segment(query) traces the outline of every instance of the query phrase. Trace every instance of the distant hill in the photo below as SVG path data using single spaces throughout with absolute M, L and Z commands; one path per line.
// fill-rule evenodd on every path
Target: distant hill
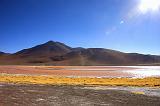
M 6 54 L 5 53 L 0 51 L 0 55 Z
M 50 41 L 48 42 L 43 44 L 27 49 L 22 50 L 16 53 L 12 54 L 5 55 L 5 53 L 1 52 L 0 53 L 0 64 L 19 64 L 24 65 L 22 64 L 31 65 L 155 65 L 160 63 L 160 56 L 152 55 L 147 55 L 135 53 L 125 53 L 118 51 L 108 49 L 100 48 L 81 48 L 83 47 L 73 48 L 68 46 L 64 44 L 59 42 Z
M 9 55 L 9 53 L 1 52 L 0 50 L 0 56 Z

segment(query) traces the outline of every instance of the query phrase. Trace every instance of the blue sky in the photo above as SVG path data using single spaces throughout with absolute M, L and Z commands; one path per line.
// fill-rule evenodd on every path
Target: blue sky
M 97 47 L 113 49 L 125 52 L 135 52 L 147 54 L 156 54 L 160 55 L 160 14 L 159 7 L 158 3 L 151 3 L 144 5 L 146 3 L 141 3 L 142 0 L 0 0 L 0 51 L 13 53 L 22 49 L 27 48 L 34 46 L 38 44 L 44 43 L 50 40 L 62 42 L 70 46 L 75 47 L 83 47 L 90 48 L 92 47 L 99 48 Z M 144 8 L 140 8 L 141 4 Z M 157 8 L 153 8 L 156 4 Z

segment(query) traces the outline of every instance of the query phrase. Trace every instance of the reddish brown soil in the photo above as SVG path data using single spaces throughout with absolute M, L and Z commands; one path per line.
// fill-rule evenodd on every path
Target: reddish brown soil
M 95 76 L 99 77 L 101 76 L 105 76 L 110 77 L 108 76 L 115 77 L 123 77 L 132 76 L 127 73 L 121 72 L 124 70 L 131 70 L 136 68 L 123 67 L 119 67 L 109 66 L 105 67 L 87 66 L 0 66 L 0 73 L 15 74 L 21 74 L 38 75 L 48 75 L 65 76 Z

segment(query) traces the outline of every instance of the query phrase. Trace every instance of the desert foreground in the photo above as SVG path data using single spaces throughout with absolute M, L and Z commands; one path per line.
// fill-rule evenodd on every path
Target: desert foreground
M 80 86 L 72 86 L 66 85 L 68 86 L 60 85 L 31 85 L 9 84 L 0 84 L 0 106 L 159 106 L 160 104 L 160 95 L 156 95 L 154 94 L 159 94 L 160 90 L 154 89 L 155 88 L 150 89 L 144 88 L 137 88 L 117 87 L 106 87 L 102 86 L 96 87 L 90 86 L 92 87 Z
M 160 106 L 160 66 L 0 66 L 0 106 L 143 106 L 141 105 L 148 106 Z

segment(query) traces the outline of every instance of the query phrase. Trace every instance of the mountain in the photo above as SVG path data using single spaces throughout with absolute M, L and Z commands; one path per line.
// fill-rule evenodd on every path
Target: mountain
M 148 64 L 152 64 L 152 65 L 156 63 L 160 63 L 160 56 L 150 55 L 146 55 L 134 53 L 125 53 L 113 50 L 106 49 L 100 48 L 91 48 L 87 49 L 83 49 L 79 51 L 73 51 L 61 56 L 56 56 L 51 59 L 54 61 L 67 61 L 64 63 L 68 63 L 67 65 L 73 64 L 76 65 L 133 65 Z
M 0 51 L 0 55 L 4 55 L 5 53 Z
M 0 50 L 0 56 L 10 55 L 8 54 L 10 53 L 1 52 Z
M 155 65 L 160 64 L 160 56 L 152 55 L 147 55 L 135 53 L 124 53 L 119 51 L 101 48 L 81 48 L 83 47 L 73 48 L 59 42 L 49 41 L 48 42 L 31 48 L 22 50 L 16 53 L 0 57 L 0 64 L 20 64 L 39 65 Z
M 25 49 L 14 54 L 13 55 L 24 57 L 28 58 L 29 57 L 43 57 L 44 55 L 44 57 L 48 56 L 46 57 L 52 56 L 61 55 L 65 54 L 69 52 L 71 52 L 72 48 L 64 44 L 59 42 L 49 41 L 48 42 L 34 47 L 27 49 Z
M 71 52 L 72 48 L 64 44 L 59 42 L 49 41 L 43 44 L 41 44 L 31 48 L 22 50 L 10 55 L 5 57 L 5 58 L 0 59 L 0 64 L 28 64 L 44 63 L 48 63 L 50 61 L 50 57 L 52 57 L 67 54 L 65 53 Z

